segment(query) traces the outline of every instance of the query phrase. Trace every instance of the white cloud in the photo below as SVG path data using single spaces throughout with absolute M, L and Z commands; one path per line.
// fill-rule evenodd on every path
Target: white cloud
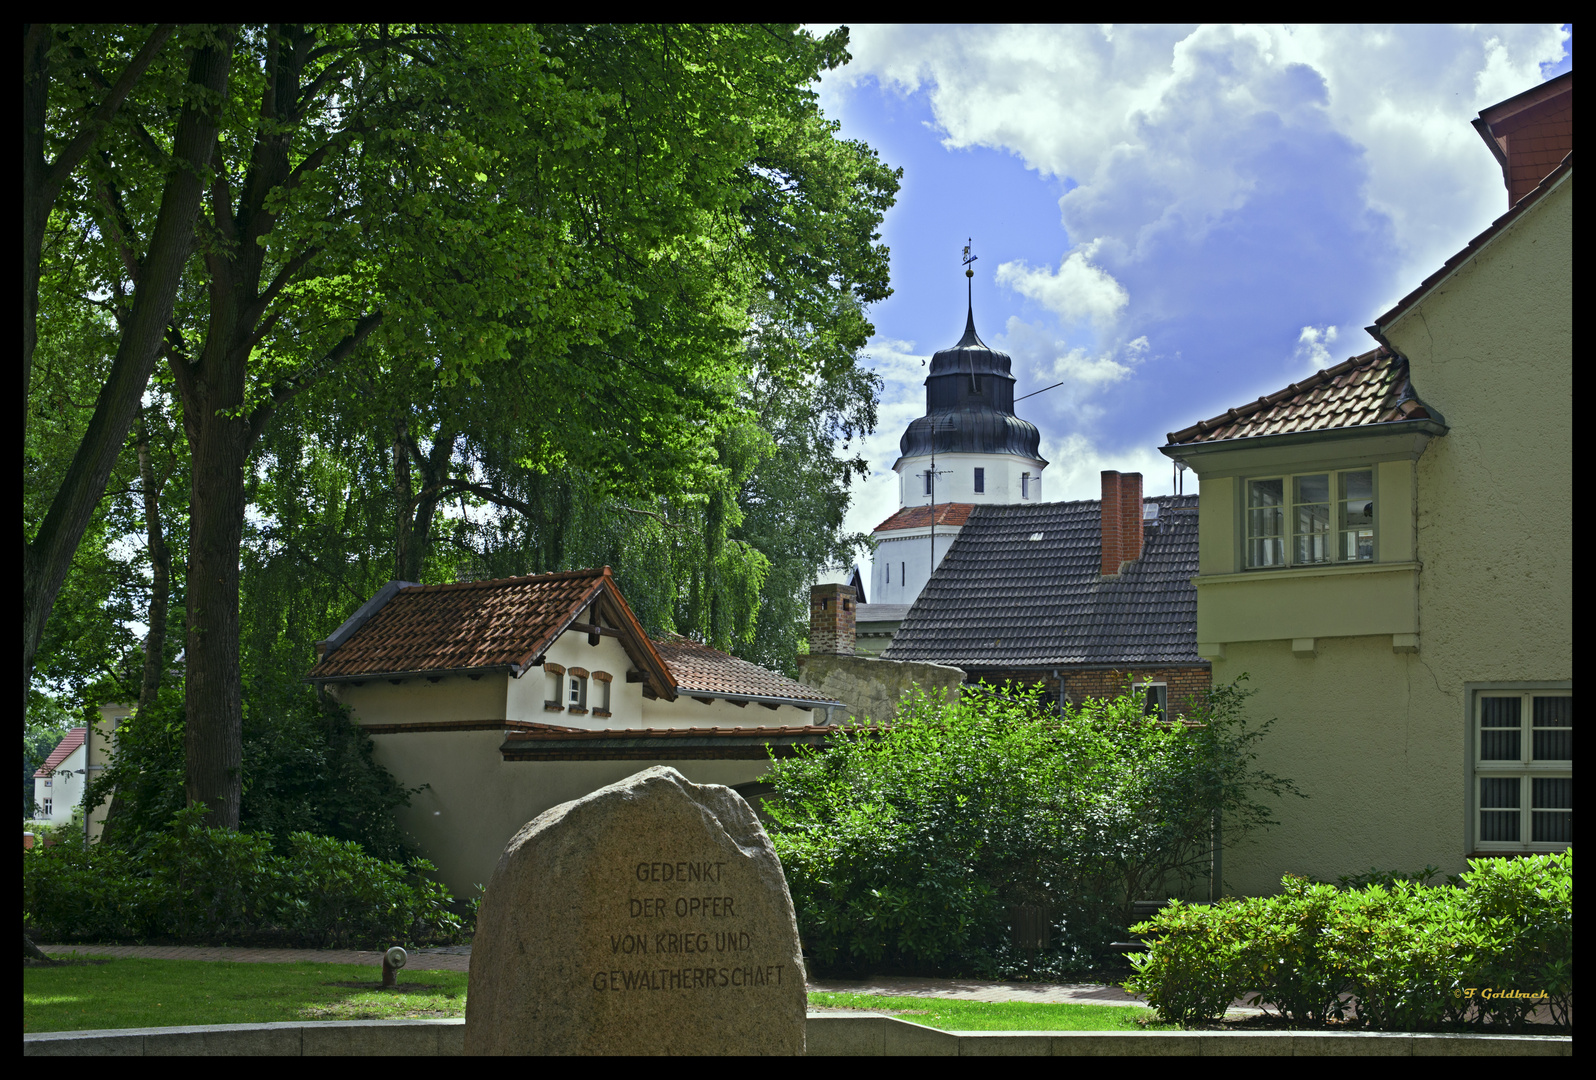
M 1050 462 L 1043 475 L 1045 496 L 1048 501 L 1094 500 L 1101 497 L 1101 471 L 1111 469 L 1123 472 L 1141 472 L 1144 495 L 1173 494 L 1173 466 L 1171 460 L 1151 448 L 1137 447 L 1121 451 L 1105 451 L 1082 434 L 1074 433 L 1057 440 L 1043 439 L 1042 454 Z M 1188 476 L 1185 493 L 1195 493 L 1195 482 Z
M 996 272 L 997 283 L 1011 289 L 1053 311 L 1067 324 L 1090 320 L 1099 327 L 1109 326 L 1129 301 L 1129 294 L 1111 274 L 1091 262 L 1102 242 L 1095 240 L 1067 254 L 1056 273 L 1045 267 L 1033 268 L 1023 261 L 1001 263 Z
M 1307 360 L 1314 368 L 1322 369 L 1332 365 L 1335 361 L 1328 347 L 1337 340 L 1338 330 L 1335 325 L 1324 327 L 1305 326 L 1301 329 L 1295 354 L 1297 358 Z
M 1104 237 L 1106 257 L 1133 257 L 1164 229 L 1200 234 L 1249 201 L 1256 178 L 1245 165 L 1257 131 L 1311 131 L 1341 137 L 1363 152 L 1367 179 L 1358 195 L 1369 211 L 1392 221 L 1400 281 L 1419 281 L 1507 206 L 1498 168 L 1468 123 L 1479 109 L 1539 83 L 1541 63 L 1561 59 L 1567 34 L 1558 26 L 1237 27 L 941 26 L 853 27 L 850 64 L 827 78 L 847 86 L 869 77 L 900 94 L 924 89 L 949 148 L 988 147 L 1015 153 L 1032 169 L 1078 183 L 1060 201 L 1065 226 L 1073 236 Z

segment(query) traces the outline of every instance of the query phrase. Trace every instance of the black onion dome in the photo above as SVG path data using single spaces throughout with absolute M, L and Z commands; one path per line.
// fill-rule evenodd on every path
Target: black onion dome
M 935 352 L 926 381 L 926 415 L 911 422 L 900 441 L 900 453 L 905 457 L 948 452 L 1005 453 L 1039 460 L 1039 429 L 1014 415 L 1014 382 L 1011 356 L 987 346 L 974 330 L 973 309 L 968 315 L 964 335 L 954 347 Z

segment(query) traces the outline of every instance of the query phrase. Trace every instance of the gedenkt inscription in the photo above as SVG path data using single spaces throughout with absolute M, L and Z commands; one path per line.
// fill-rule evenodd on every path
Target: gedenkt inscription
M 465 1032 L 467 1054 L 802 1053 L 806 996 L 795 921 L 780 863 L 749 805 L 727 787 L 693 784 L 672 768 L 653 768 L 549 811 L 524 827 L 508 845 L 485 895 L 474 940 Z

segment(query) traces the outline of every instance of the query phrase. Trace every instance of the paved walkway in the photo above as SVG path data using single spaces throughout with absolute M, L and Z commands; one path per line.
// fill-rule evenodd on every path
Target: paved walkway
M 810 979 L 808 989 L 813 992 L 832 992 L 895 996 L 926 996 L 992 1002 L 1012 1001 L 1125 1005 L 1142 1005 L 1144 1000 L 1116 986 L 1097 984 L 1051 984 L 1000 982 L 969 979 L 941 979 L 883 976 L 862 980 Z M 120 957 L 269 963 L 310 962 L 380 966 L 383 953 L 374 951 L 174 946 L 76 945 L 41 945 L 41 949 L 51 955 L 79 954 Z M 470 945 L 415 950 L 410 953 L 405 970 L 432 970 L 469 971 Z

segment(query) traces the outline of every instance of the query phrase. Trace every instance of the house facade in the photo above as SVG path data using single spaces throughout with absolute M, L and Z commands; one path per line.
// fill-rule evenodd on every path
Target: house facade
M 657 641 L 647 637 L 606 569 L 437 586 L 392 582 L 322 643 L 309 679 L 342 704 L 373 739 L 375 759 L 408 788 L 422 788 L 398 814 L 400 823 L 452 890 L 463 896 L 488 879 L 506 844 L 518 829 L 543 811 L 654 765 L 671 765 L 695 782 L 747 788 L 767 770 L 768 746 L 779 754 L 824 742 L 828 713 L 842 703 L 785 677 L 683 638 Z
M 1369 328 L 1380 347 L 1220 416 L 1171 434 L 1163 452 L 1194 469 L 1202 483 L 1196 637 L 1218 683 L 1246 674 L 1254 718 L 1277 718 L 1260 751 L 1259 766 L 1293 779 L 1308 798 L 1279 806 L 1280 824 L 1255 845 L 1227 854 L 1226 881 L 1235 893 L 1271 893 L 1285 872 L 1328 878 L 1369 869 L 1462 871 L 1471 856 L 1558 850 L 1572 843 L 1572 180 L 1570 74 L 1564 103 L 1537 87 L 1531 120 L 1567 106 L 1569 150 L 1526 191 L 1521 171 L 1504 164 L 1511 209 Z M 1542 140 L 1520 139 L 1521 153 L 1544 154 Z M 1485 112 L 1512 121 L 1511 101 Z
M 68 823 L 77 807 L 82 804 L 87 784 L 108 766 L 114 750 L 113 734 L 119 723 L 133 712 L 133 706 L 122 703 L 108 703 L 99 707 L 100 721 L 93 726 L 72 727 L 33 775 L 34 793 L 34 821 L 59 826 Z M 90 841 L 99 840 L 110 804 L 103 802 L 85 817 L 85 834 Z

